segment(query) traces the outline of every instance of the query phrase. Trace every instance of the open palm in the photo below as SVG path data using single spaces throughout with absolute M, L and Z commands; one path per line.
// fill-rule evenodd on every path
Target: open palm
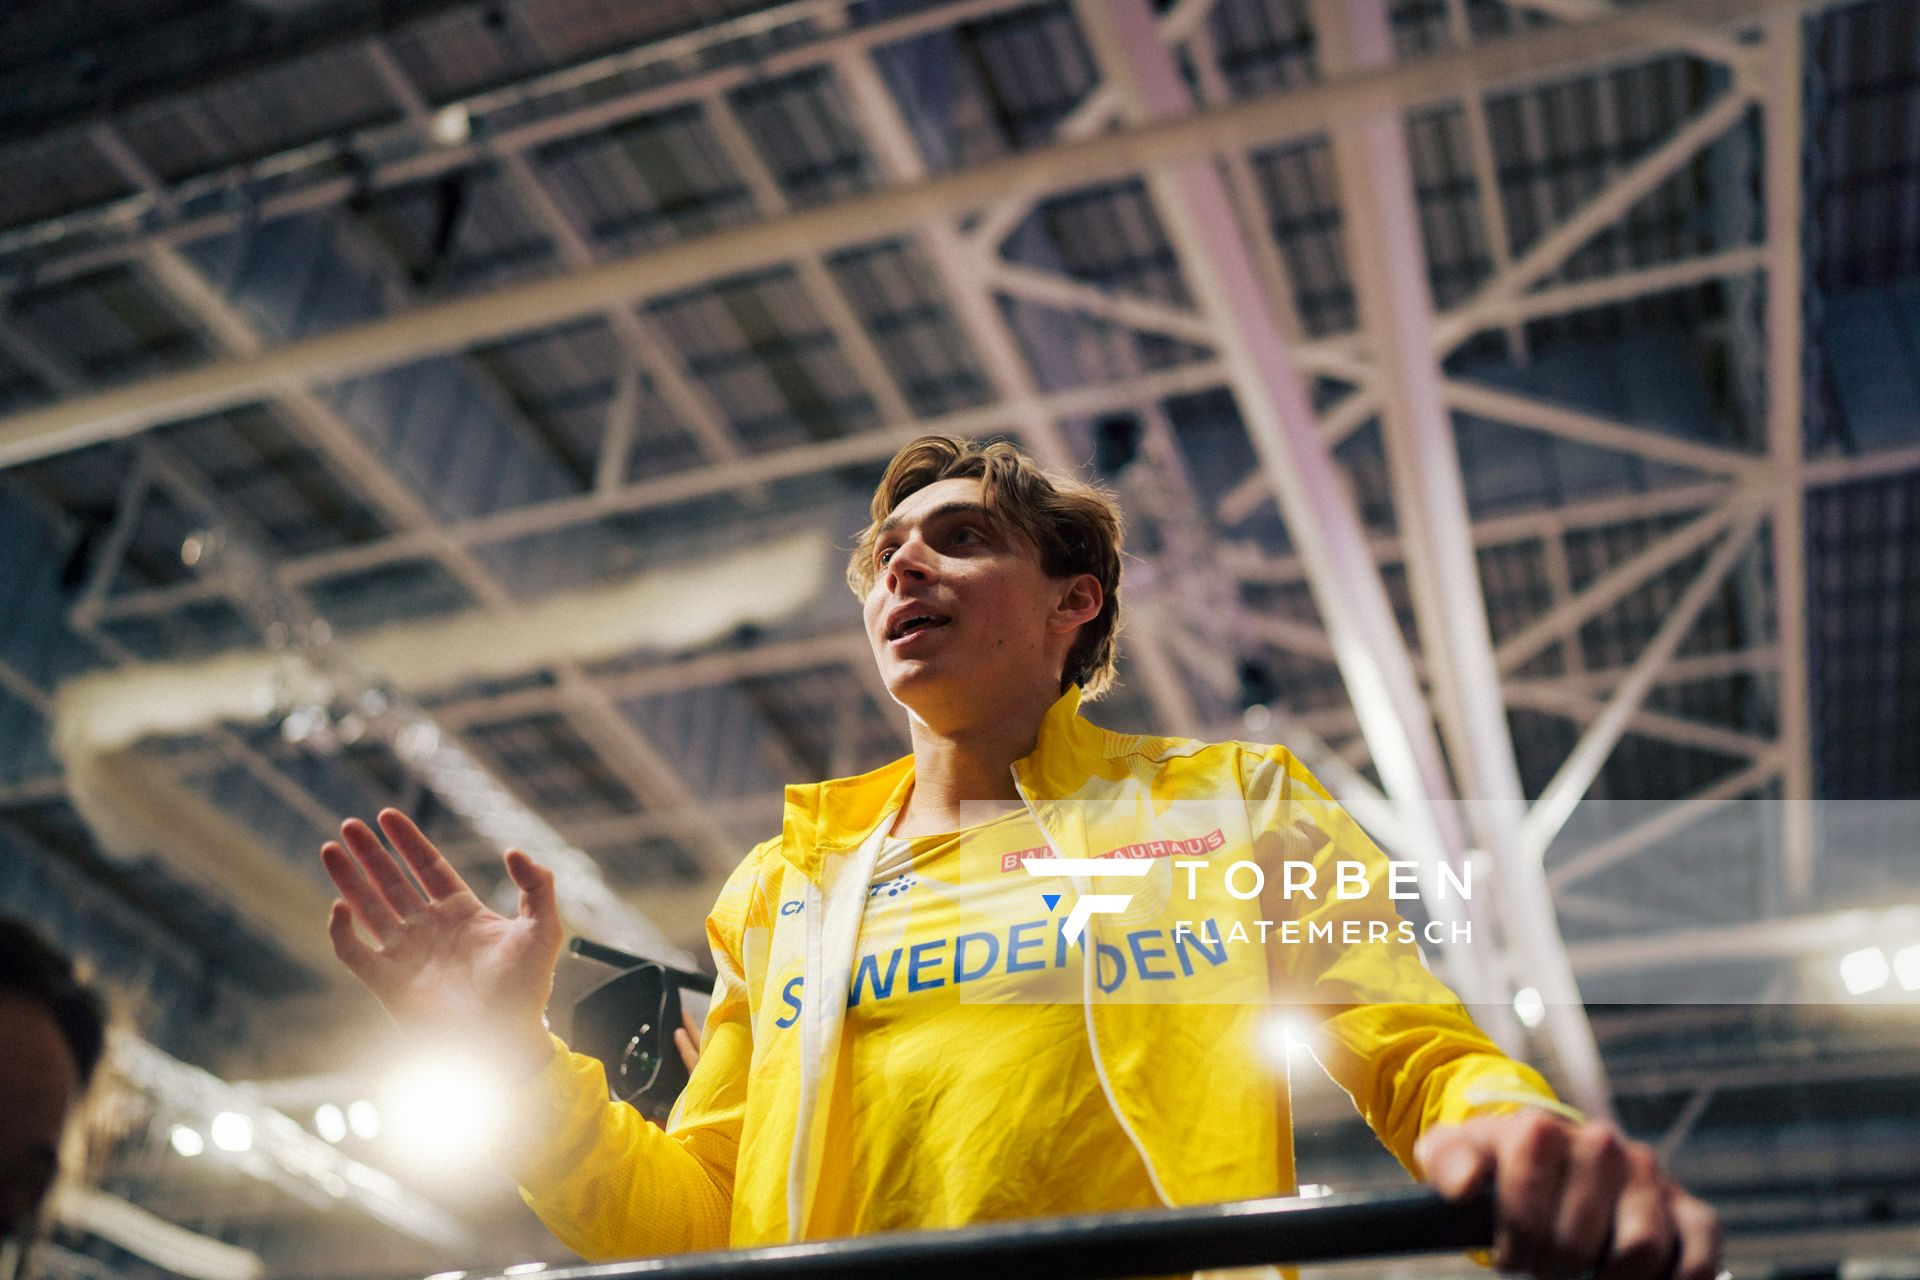
M 387 808 L 376 817 L 379 827 L 413 873 L 411 881 L 369 825 L 352 818 L 341 825 L 342 842 L 323 845 L 322 862 L 340 894 L 328 921 L 335 954 L 365 984 L 401 1027 L 417 1037 L 538 1062 L 547 1050 L 542 1015 L 551 990 L 562 934 L 552 874 L 518 849 L 506 853 L 506 869 L 520 891 L 519 914 L 508 918 L 488 908 L 406 814 Z M 375 942 L 371 946 L 355 928 L 356 921 Z

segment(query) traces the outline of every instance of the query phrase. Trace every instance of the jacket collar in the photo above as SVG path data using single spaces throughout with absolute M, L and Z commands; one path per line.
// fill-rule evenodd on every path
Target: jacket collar
M 904 804 L 914 778 L 914 761 L 910 754 L 863 775 L 786 787 L 781 844 L 784 858 L 816 884 L 821 883 L 826 858 L 855 848 Z M 1072 686 L 1045 712 L 1034 751 L 1014 764 L 1015 780 L 1030 800 L 1041 801 L 1069 796 L 1080 787 L 1108 755 L 1109 734 L 1078 716 L 1081 688 Z

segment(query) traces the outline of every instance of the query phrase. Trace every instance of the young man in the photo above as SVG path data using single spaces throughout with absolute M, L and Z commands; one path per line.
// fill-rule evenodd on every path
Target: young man
M 0 1280 L 26 1274 L 27 1253 L 36 1238 L 45 1204 L 58 1174 L 63 1134 L 102 1055 L 105 1043 L 104 1011 L 98 995 L 77 980 L 70 961 L 18 920 L 0 918 Z
M 1711 1278 L 1719 1266 L 1713 1214 L 1665 1179 L 1645 1146 L 1565 1115 L 1541 1078 L 1487 1041 L 1401 933 L 1350 928 L 1393 915 L 1382 857 L 1284 749 L 1111 734 L 1079 717 L 1078 704 L 1111 683 L 1119 618 L 1120 513 L 1100 490 L 1043 472 L 1011 446 L 923 437 L 892 460 L 848 570 L 881 675 L 910 716 L 913 754 L 864 776 L 788 788 L 782 832 L 752 850 L 722 891 L 707 926 L 719 978 L 697 1068 L 666 1130 L 609 1101 L 601 1067 L 545 1034 L 541 1018 L 561 937 L 551 876 L 518 850 L 505 859 L 522 900 L 515 920 L 487 911 L 405 817 L 389 809 L 378 823 L 420 881 L 416 891 L 367 825 L 350 820 L 322 855 L 342 895 L 329 923 L 338 954 L 403 1023 L 429 1034 L 476 1033 L 522 1082 L 528 1112 L 505 1158 L 527 1200 L 565 1243 L 594 1259 L 1053 1214 L 1206 1202 L 1288 1192 L 1295 1187 L 1285 1075 L 1260 1059 L 1259 1036 L 1279 1003 L 1314 1016 L 1321 1059 L 1401 1162 L 1455 1198 L 1491 1181 L 1501 1215 L 1495 1263 L 1539 1274 Z M 1297 928 L 1251 945 L 1227 945 L 1255 917 Z M 1221 874 L 1235 860 L 1272 869 L 1260 890 Z M 1050 861 L 1100 858 L 1098 874 L 1048 875 Z M 1358 896 L 1330 892 L 1341 862 L 1361 868 Z M 1104 871 L 1127 861 L 1146 875 Z

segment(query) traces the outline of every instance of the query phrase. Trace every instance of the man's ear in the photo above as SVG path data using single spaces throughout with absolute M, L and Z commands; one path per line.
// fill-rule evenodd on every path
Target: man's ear
M 1051 621 L 1056 630 L 1071 630 L 1092 621 L 1100 614 L 1105 602 L 1104 592 L 1097 577 L 1089 573 L 1083 573 L 1066 580 L 1062 594 L 1057 599 Z

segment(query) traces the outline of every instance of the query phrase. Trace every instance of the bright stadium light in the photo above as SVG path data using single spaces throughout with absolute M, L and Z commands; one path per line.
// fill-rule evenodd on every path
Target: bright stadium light
M 252 1148 L 254 1139 L 253 1124 L 247 1116 L 234 1111 L 223 1111 L 215 1116 L 210 1127 L 212 1141 L 220 1150 L 231 1153 L 244 1153 Z
M 1902 989 L 1909 992 L 1920 991 L 1920 944 L 1905 947 L 1895 954 L 1892 964 L 1894 974 Z
M 1516 992 L 1513 1001 L 1514 1014 L 1524 1027 L 1530 1030 L 1539 1028 L 1545 1020 L 1546 1008 L 1543 996 L 1535 987 L 1523 987 Z
M 362 1099 L 352 1102 L 347 1110 L 347 1120 L 354 1135 L 364 1140 L 372 1140 L 378 1138 L 383 1130 L 379 1111 L 371 1101 Z
M 1869 994 L 1880 990 L 1888 984 L 1892 976 L 1892 969 L 1883 950 L 1878 947 L 1868 947 L 1848 953 L 1839 961 L 1839 970 L 1843 984 L 1849 993 L 1856 996 Z
M 205 1149 L 205 1139 L 198 1130 L 186 1125 L 174 1125 L 171 1131 L 170 1142 L 175 1152 L 182 1157 L 191 1158 L 201 1155 Z
M 494 1138 L 498 1119 L 506 1109 L 505 1093 L 482 1062 L 456 1055 L 431 1055 L 404 1063 L 384 1095 L 385 1113 L 406 1160 L 441 1170 L 467 1167 L 483 1156 Z
M 472 124 L 469 109 L 462 104 L 454 103 L 439 109 L 431 118 L 429 132 L 434 141 L 442 146 L 451 147 L 462 145 L 471 138 Z
M 1304 1020 L 1294 1015 L 1275 1015 L 1263 1020 L 1257 1033 L 1257 1049 L 1260 1056 L 1275 1072 L 1285 1070 L 1294 1054 L 1309 1053 L 1312 1047 L 1312 1033 Z
M 325 1103 L 316 1109 L 314 1116 L 315 1131 L 327 1142 L 336 1144 L 342 1142 L 348 1134 L 348 1121 L 340 1107 L 333 1103 Z

